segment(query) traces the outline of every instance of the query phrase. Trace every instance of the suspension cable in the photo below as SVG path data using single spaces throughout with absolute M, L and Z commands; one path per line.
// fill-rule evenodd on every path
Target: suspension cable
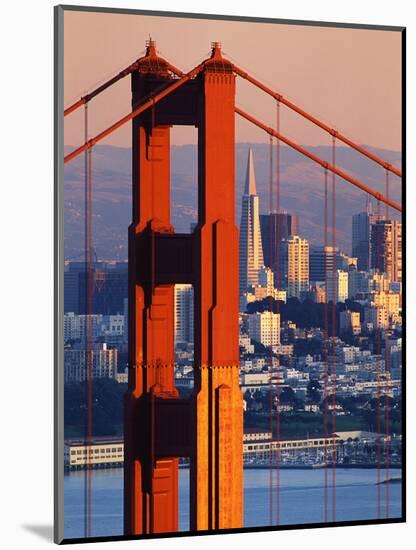
M 205 65 L 205 61 L 190 71 L 182 77 L 166 87 L 164 84 L 156 89 L 144 103 L 139 104 L 134 110 L 123 117 L 106 129 L 94 137 L 88 140 L 82 145 L 64 157 L 64 162 L 65 164 L 78 156 L 86 150 L 91 148 L 106 137 L 118 129 L 131 120 L 135 118 L 152 106 L 157 103 L 201 72 Z
M 376 443 L 377 482 L 377 518 L 381 519 L 381 434 L 381 391 L 380 387 L 381 375 L 381 367 L 380 363 L 381 359 L 381 327 L 382 323 L 381 314 L 381 308 L 376 307 L 375 331 L 376 370 L 377 391 L 376 392 L 376 432 L 377 436 Z M 383 224 L 377 224 L 376 229 L 376 250 L 375 254 L 376 258 L 376 273 L 378 276 L 378 285 L 375 289 L 381 290 L 382 280 L 382 274 L 384 270 L 381 264 L 381 232 L 383 229 Z M 380 201 L 377 201 L 376 214 L 377 223 L 381 220 L 381 208 Z
M 355 143 L 336 130 L 330 127 L 300 108 L 280 94 L 272 90 L 234 64 L 233 65 L 233 69 L 236 74 L 245 79 L 295 112 L 308 120 L 332 136 L 336 137 L 347 145 L 351 147 L 371 160 L 382 166 L 389 171 L 400 177 L 401 177 L 401 171 L 381 159 L 361 146 Z
M 273 339 L 273 298 L 271 295 L 268 300 L 269 304 L 269 331 L 270 339 L 269 343 L 270 347 L 270 358 L 269 397 L 269 427 L 271 436 L 270 443 L 269 468 L 269 523 L 272 527 L 274 520 L 274 500 L 273 496 L 274 476 L 274 455 L 273 448 L 274 444 L 273 429 L 273 407 L 274 403 L 273 386 L 273 349 L 272 345 Z M 273 138 L 270 134 L 269 139 L 269 206 L 270 213 L 269 220 L 269 237 L 270 235 L 269 247 L 270 255 L 269 262 L 272 267 L 273 263 L 273 233 L 272 226 L 273 204 Z
M 329 398 L 328 387 L 328 373 L 329 369 L 328 358 L 328 339 L 329 335 L 328 326 L 328 304 L 329 300 L 328 285 L 328 268 L 327 264 L 328 242 L 328 170 L 324 168 L 324 256 L 324 287 L 325 291 L 324 310 L 324 360 L 325 364 L 324 385 L 324 433 L 325 441 L 328 441 L 328 402 Z M 325 443 L 324 450 L 324 522 L 328 522 L 328 447 Z
M 385 510 L 385 514 L 386 518 L 389 518 L 390 496 L 390 455 L 389 457 L 390 449 L 390 428 L 389 424 L 390 420 L 390 402 L 389 389 L 391 380 L 390 361 L 390 346 L 388 333 L 386 330 L 385 335 L 385 384 L 386 382 L 385 391 L 385 431 L 386 435 L 385 448 L 385 467 L 386 471 L 385 486 L 386 495 Z
M 81 97 L 81 98 L 64 110 L 64 117 L 69 115 L 83 105 L 84 105 L 113 85 L 136 70 L 138 66 L 139 60 L 136 61 L 106 81 L 91 92 Z M 163 62 L 172 73 L 177 76 L 181 77 L 185 74 L 181 70 L 162 58 L 157 58 Z
M 281 206 L 280 183 L 280 141 L 276 138 L 276 212 L 275 235 L 275 246 L 276 250 L 275 257 L 276 287 L 279 292 L 280 282 L 279 263 L 280 259 L 281 219 L 280 212 Z M 276 434 L 276 524 L 280 525 L 280 389 L 278 384 L 277 387 Z M 279 316 L 277 326 L 278 326 L 277 351 L 277 374 L 279 377 L 280 371 L 280 310 L 279 293 L 276 302 L 276 312 Z M 280 103 L 276 101 L 276 131 L 280 134 Z
M 84 529 L 86 538 L 91 536 L 92 510 L 92 500 L 91 451 L 93 432 L 93 413 L 92 409 L 93 403 L 93 363 L 92 318 L 94 285 L 93 278 L 92 253 L 92 164 L 91 151 L 86 151 L 84 157 L 84 196 L 85 204 L 84 223 L 85 231 L 84 235 L 85 243 L 85 349 L 85 404 L 86 408 L 85 437 L 85 444 L 87 451 L 87 458 L 84 479 Z M 84 105 L 84 118 L 85 138 L 88 139 L 88 104 Z
M 336 360 L 335 351 L 336 329 L 336 304 L 338 300 L 339 290 L 340 285 L 339 276 L 336 267 L 336 181 L 335 172 L 332 172 L 332 349 L 332 366 L 331 371 L 332 393 L 332 424 L 331 428 L 332 454 L 332 521 L 336 520 L 336 451 L 334 438 L 336 429 Z M 336 166 L 336 138 L 332 135 L 332 165 Z
M 267 133 L 272 135 L 287 145 L 316 163 L 327 169 L 331 172 L 365 192 L 371 195 L 382 202 L 387 204 L 401 213 L 402 207 L 398 204 L 389 199 L 389 200 L 382 194 L 363 184 L 337 167 L 323 160 L 306 149 L 298 145 L 290 139 L 276 132 L 273 128 L 269 127 L 258 120 L 238 107 L 235 107 L 235 112 Z
M 389 518 L 389 499 L 390 495 L 389 478 L 389 464 L 390 442 L 390 428 L 389 424 L 390 420 L 390 398 L 388 389 L 390 380 L 390 361 L 389 338 L 388 329 L 385 333 L 385 379 L 386 383 L 385 392 L 385 434 L 386 432 L 385 451 L 386 479 L 385 478 L 386 500 L 386 517 Z M 386 169 L 385 176 L 385 194 L 388 199 L 389 197 L 389 173 Z M 389 219 L 389 208 L 387 204 L 385 206 L 385 211 L 386 223 Z

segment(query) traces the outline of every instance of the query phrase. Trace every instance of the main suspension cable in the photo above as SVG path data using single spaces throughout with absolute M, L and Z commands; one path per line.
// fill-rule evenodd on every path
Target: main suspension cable
M 325 161 L 305 148 L 298 145 L 290 139 L 276 132 L 273 128 L 269 127 L 258 120 L 238 107 L 235 107 L 235 112 L 250 122 L 269 134 L 272 135 L 287 145 L 295 150 L 331 172 L 365 192 L 371 195 L 382 202 L 390 206 L 401 213 L 403 207 L 393 201 L 384 197 L 384 195 L 363 184 L 334 165 Z

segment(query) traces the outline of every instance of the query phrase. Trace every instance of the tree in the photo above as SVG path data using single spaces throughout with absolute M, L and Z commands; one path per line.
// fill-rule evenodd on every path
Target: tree
M 307 386 L 307 390 L 306 394 L 309 400 L 314 403 L 319 404 L 320 402 L 320 394 L 321 386 L 318 380 L 316 379 L 311 379 Z
M 294 390 L 291 387 L 287 386 L 282 389 L 280 395 L 280 399 L 279 399 L 281 404 L 295 404 L 297 400 Z
M 268 348 L 259 342 L 255 340 L 252 339 L 253 347 L 254 345 L 254 350 L 255 354 L 264 354 L 262 355 L 270 354 L 270 350 L 268 350 Z
M 113 379 L 103 378 L 94 379 L 93 386 L 93 405 L 92 409 L 93 435 L 116 435 L 123 423 L 123 400 L 126 389 L 126 384 L 120 384 Z M 73 382 L 64 385 L 64 417 L 65 429 L 69 428 L 74 432 L 80 434 L 85 431 L 86 416 L 86 385 L 82 382 Z

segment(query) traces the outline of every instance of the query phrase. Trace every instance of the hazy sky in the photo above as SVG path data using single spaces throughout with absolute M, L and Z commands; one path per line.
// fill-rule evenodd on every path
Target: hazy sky
M 220 41 L 225 56 L 280 93 L 359 143 L 396 150 L 401 150 L 401 32 L 299 26 L 292 25 L 226 21 L 65 11 L 65 107 L 142 55 L 146 39 L 151 35 L 156 42 L 160 54 L 185 71 L 193 67 L 209 55 L 211 41 Z M 94 135 L 130 111 L 130 82 L 128 77 L 90 103 L 90 134 Z M 281 118 L 281 132 L 302 144 L 321 145 L 330 144 L 330 136 L 283 106 Z M 276 108 L 273 100 L 238 77 L 236 103 L 269 125 L 274 124 Z M 83 142 L 83 109 L 65 119 L 65 143 L 75 145 Z M 236 117 L 237 142 L 266 142 L 269 137 L 254 126 Z M 108 137 L 104 143 L 122 146 L 130 146 L 130 125 Z M 195 141 L 195 130 L 191 128 L 174 128 L 172 136 L 174 143 L 189 143 Z

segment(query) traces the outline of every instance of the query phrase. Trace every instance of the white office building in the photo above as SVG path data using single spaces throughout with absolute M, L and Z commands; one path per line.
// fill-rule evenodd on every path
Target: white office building
M 268 347 L 280 345 L 280 315 L 272 312 L 266 312 L 260 313 L 259 312 L 248 315 L 249 329 L 250 338 Z

